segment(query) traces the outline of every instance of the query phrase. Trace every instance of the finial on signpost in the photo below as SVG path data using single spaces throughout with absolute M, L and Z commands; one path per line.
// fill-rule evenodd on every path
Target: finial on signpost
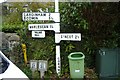
M 55 12 L 59 12 L 59 9 L 58 0 L 55 0 Z

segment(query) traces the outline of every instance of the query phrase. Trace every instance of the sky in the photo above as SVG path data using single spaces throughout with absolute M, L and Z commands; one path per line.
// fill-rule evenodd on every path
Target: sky
M 1 3 L 5 1 L 7 0 L 0 0 L 0 4 Z

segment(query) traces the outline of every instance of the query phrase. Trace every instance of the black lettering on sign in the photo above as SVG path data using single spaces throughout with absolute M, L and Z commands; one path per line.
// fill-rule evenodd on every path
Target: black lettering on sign
M 27 17 L 40 16 L 46 16 L 46 13 L 24 13 L 24 16 Z
M 60 62 L 59 57 L 58 58 L 58 62 Z
M 37 33 L 39 32 L 34 32 Z
M 61 38 L 63 38 L 63 35 L 61 35 Z
M 39 63 L 39 66 L 41 70 L 42 68 L 42 63 Z
M 26 18 L 27 17 L 24 17 L 24 21 Z
M 45 28 L 48 28 L 48 26 L 47 24 Z
M 71 35 L 71 38 L 73 38 L 73 35 Z
M 36 13 L 35 16 L 41 16 L 41 14 Z
M 36 67 L 34 66 L 36 65 L 32 64 L 32 68 Z
M 24 17 L 25 20 L 28 20 L 28 17 Z
M 65 35 L 65 38 L 69 39 L 73 38 L 73 35 Z
M 34 17 L 34 19 L 38 19 L 38 17 Z
M 37 20 L 39 18 L 37 17 L 24 17 L 25 20 L 30 20 L 34 19 Z
M 28 16 L 28 12 L 27 14 L 24 16 Z
M 32 63 L 32 67 L 30 68 L 35 69 L 36 68 L 36 64 L 34 63 Z
M 53 28 L 53 25 L 50 25 L 50 28 Z
M 35 36 L 39 36 L 39 34 L 35 34 Z
M 65 35 L 64 38 L 67 38 L 69 36 Z
M 39 24 L 38 27 L 39 28 L 40 28 Z
M 46 14 L 42 14 L 45 16 L 46 16 Z
M 46 14 L 44 13 L 39 13 L 41 14 L 36 13 L 35 16 L 46 16 Z
M 38 32 L 41 33 L 43 32 Z
M 77 35 L 75 35 L 75 39 L 79 39 L 79 36 Z
M 57 70 L 60 71 L 60 69 Z

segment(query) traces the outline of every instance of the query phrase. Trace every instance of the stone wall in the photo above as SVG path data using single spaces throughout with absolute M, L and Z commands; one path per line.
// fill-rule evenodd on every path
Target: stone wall
M 18 45 L 20 40 L 20 37 L 15 33 L 8 33 L 0 32 L 1 37 L 2 36 L 1 40 L 2 39 L 1 43 L 0 44 L 1 44 L 0 49 L 4 51 L 5 50 L 12 50 L 13 48 L 14 47 Z

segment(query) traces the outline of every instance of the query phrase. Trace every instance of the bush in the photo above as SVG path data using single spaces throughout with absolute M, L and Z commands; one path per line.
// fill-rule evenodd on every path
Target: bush
M 24 28 L 23 24 L 14 25 L 10 24 L 3 24 L 2 27 L 2 31 L 5 32 L 10 33 L 8 32 L 14 33 L 18 30 L 22 29 L 23 28 Z

